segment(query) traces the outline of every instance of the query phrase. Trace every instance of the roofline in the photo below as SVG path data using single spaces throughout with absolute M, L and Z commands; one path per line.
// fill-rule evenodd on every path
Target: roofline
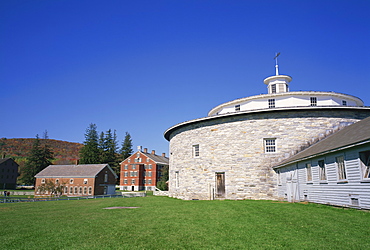
M 216 111 L 232 104 L 238 104 L 238 103 L 252 100 L 265 98 L 272 97 L 288 96 L 295 95 L 330 95 L 338 97 L 346 97 L 351 99 L 357 103 L 358 105 L 360 100 L 363 106 L 363 101 L 359 98 L 355 96 L 342 93 L 334 92 L 314 91 L 294 91 L 292 92 L 273 93 L 271 94 L 263 94 L 246 97 L 241 98 L 237 99 L 224 103 L 221 104 L 211 109 L 208 113 L 209 117 L 212 113 L 215 113 Z
M 242 115 L 259 113 L 272 112 L 286 111 L 313 110 L 337 109 L 354 110 L 369 110 L 370 112 L 370 107 L 366 106 L 347 106 L 331 105 L 329 106 L 311 106 L 281 107 L 277 108 L 257 109 L 253 110 L 241 111 L 236 112 L 217 115 L 194 119 L 177 124 L 169 128 L 164 132 L 164 136 L 166 140 L 170 141 L 170 134 L 175 130 L 182 127 L 199 122 L 218 119 L 227 117 L 238 116 Z
M 296 160 L 289 161 L 285 163 L 274 166 L 273 169 L 276 169 L 289 165 L 302 161 L 310 159 L 327 154 L 343 150 L 354 147 L 362 145 L 368 143 L 370 143 L 370 139 L 365 139 L 367 140 L 362 141 L 352 144 L 329 150 L 328 150 L 318 153 L 304 157 L 296 159 Z M 303 152 L 302 150 L 301 152 Z

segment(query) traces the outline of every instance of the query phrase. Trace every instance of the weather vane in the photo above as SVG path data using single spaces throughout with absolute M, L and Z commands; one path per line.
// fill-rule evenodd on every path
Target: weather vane
M 276 54 L 274 58 L 276 63 L 275 66 L 276 71 L 276 75 L 279 75 L 278 66 L 278 57 L 280 54 L 280 52 L 276 53 Z

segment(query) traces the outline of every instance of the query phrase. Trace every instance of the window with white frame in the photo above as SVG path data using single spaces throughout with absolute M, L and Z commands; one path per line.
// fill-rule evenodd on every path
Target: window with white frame
M 55 182 L 55 184 L 59 184 L 59 179 L 56 179 Z
M 152 172 L 149 171 L 148 173 L 148 177 L 152 177 Z
M 124 184 L 128 184 L 128 180 L 126 179 L 124 179 Z
M 108 175 L 109 174 L 105 173 L 104 178 L 104 182 L 108 182 Z
M 275 99 L 268 99 L 268 107 L 271 108 L 275 108 Z
M 235 109 L 236 113 L 238 111 L 240 111 L 240 105 L 235 105 Z
M 195 144 L 197 145 L 193 145 L 193 157 L 199 157 L 200 153 L 199 148 L 199 144 Z
M 313 106 L 317 106 L 317 97 L 310 97 L 310 105 Z
M 136 169 L 136 165 L 134 163 L 132 166 L 133 171 L 134 170 Z
M 319 175 L 320 181 L 322 181 L 327 180 L 326 173 L 325 164 L 324 160 L 320 160 L 318 161 L 319 171 Z
M 70 187 L 70 189 L 69 193 L 72 194 L 73 194 L 73 187 Z
M 84 179 L 83 184 L 88 184 L 88 179 Z
M 150 162 L 150 159 L 149 158 L 145 159 L 148 161 L 146 162 Z
M 306 178 L 307 182 L 311 182 L 312 180 L 312 172 L 311 163 L 306 163 Z
M 70 184 L 73 184 L 74 183 L 74 179 L 70 179 Z
M 42 179 L 41 182 L 43 185 L 45 183 L 45 179 Z
M 68 187 L 67 185 L 64 189 L 64 193 L 67 194 L 68 192 Z
M 92 187 L 89 187 L 88 192 L 89 195 L 93 194 L 92 193 Z
M 346 174 L 345 164 L 344 160 L 344 156 L 340 156 L 336 157 L 337 168 L 338 174 L 338 178 L 339 180 L 343 180 L 347 179 Z
M 87 187 L 84 187 L 84 194 L 87 194 Z
M 152 169 L 152 164 L 149 164 L 149 169 Z
M 276 151 L 276 138 L 265 138 L 264 141 L 264 147 L 265 153 L 275 153 Z
M 135 184 L 135 179 L 132 179 L 131 182 L 131 184 Z
M 75 187 L 74 189 L 74 193 L 77 194 L 78 192 L 78 187 Z
M 124 168 L 126 170 L 128 170 L 128 165 L 125 165 Z
M 359 152 L 360 162 L 363 175 L 363 178 L 366 179 L 370 179 L 370 151 L 362 151 L 364 152 Z
M 148 181 L 148 184 L 152 184 L 152 180 L 150 178 Z
M 347 106 L 347 101 L 346 100 L 342 100 L 342 104 L 343 106 Z
M 124 172 L 124 177 L 128 177 L 128 172 Z

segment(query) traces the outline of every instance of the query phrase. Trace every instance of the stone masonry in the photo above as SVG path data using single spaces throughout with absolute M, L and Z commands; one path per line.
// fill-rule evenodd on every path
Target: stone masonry
M 273 200 L 277 199 L 277 176 L 271 167 L 276 163 L 287 158 L 311 144 L 327 136 L 343 127 L 370 116 L 370 108 L 319 108 L 312 107 L 307 109 L 285 109 L 254 112 L 236 113 L 204 119 L 197 119 L 171 128 L 166 133 L 170 142 L 170 163 L 169 196 L 187 200 L 192 199 L 210 200 L 215 198 L 216 178 L 216 173 L 225 173 L 225 199 L 264 199 Z M 276 153 L 264 153 L 264 141 L 267 137 L 276 139 Z M 192 147 L 199 143 L 199 157 L 194 157 Z

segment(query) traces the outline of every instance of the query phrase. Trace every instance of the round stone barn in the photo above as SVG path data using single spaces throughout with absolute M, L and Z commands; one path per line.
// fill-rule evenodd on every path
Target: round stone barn
M 219 105 L 211 110 L 206 117 L 188 121 L 175 125 L 165 131 L 164 136 L 170 142 L 169 183 L 169 196 L 185 200 L 198 199 L 202 200 L 221 199 L 277 199 L 277 175 L 272 168 L 274 165 L 346 126 L 370 116 L 370 107 L 364 107 L 363 100 L 350 95 L 332 92 L 307 91 L 289 92 L 289 84 L 293 78 L 286 75 L 278 75 L 278 68 L 275 75 L 264 79 L 269 94 L 265 94 L 238 99 Z

